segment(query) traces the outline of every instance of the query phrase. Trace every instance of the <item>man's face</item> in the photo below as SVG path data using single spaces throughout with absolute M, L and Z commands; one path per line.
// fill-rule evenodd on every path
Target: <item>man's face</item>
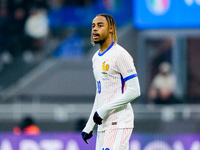
M 105 17 L 101 16 L 98 16 L 94 18 L 92 24 L 92 37 L 95 44 L 100 43 L 98 44 L 104 43 L 109 36 L 108 22 L 107 21 Z

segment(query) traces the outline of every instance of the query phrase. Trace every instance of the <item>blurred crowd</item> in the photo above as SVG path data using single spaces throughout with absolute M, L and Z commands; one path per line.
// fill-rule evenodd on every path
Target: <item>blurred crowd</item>
M 49 31 L 50 29 L 48 21 L 48 13 L 51 9 L 55 9 L 60 8 L 67 5 L 74 5 L 85 6 L 91 4 L 92 0 L 72 0 L 74 1 L 66 0 L 0 0 L 0 70 L 4 65 L 12 63 L 13 59 L 21 57 L 27 62 L 33 60 L 36 55 L 41 52 L 41 50 L 46 42 L 49 35 Z
M 43 47 L 45 40 L 48 35 L 48 31 L 49 31 L 47 15 L 49 9 L 46 1 L 44 0 L 0 0 L 0 53 L 1 67 L 6 64 L 8 64 L 12 62 L 14 58 L 20 57 L 22 56 L 28 62 L 27 58 L 31 59 L 31 54 L 36 51 L 41 49 Z

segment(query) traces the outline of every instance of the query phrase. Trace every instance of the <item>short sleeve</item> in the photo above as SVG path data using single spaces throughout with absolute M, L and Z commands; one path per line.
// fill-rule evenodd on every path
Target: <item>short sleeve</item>
M 125 81 L 126 81 L 133 78 L 138 76 L 136 70 L 135 66 L 134 65 L 133 59 L 129 53 L 125 51 L 121 53 L 120 54 L 117 59 L 116 62 L 117 69 L 118 71 L 122 76 Z

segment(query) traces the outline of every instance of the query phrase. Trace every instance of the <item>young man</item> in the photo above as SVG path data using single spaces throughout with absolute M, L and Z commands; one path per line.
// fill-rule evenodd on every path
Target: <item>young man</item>
M 85 142 L 88 143 L 88 139 L 92 137 L 92 131 L 95 125 L 98 124 L 98 128 L 96 146 L 96 150 L 129 150 L 129 141 L 134 125 L 134 116 L 132 108 L 130 102 L 140 96 L 140 88 L 138 78 L 134 64 L 132 58 L 126 50 L 117 44 L 116 27 L 115 21 L 111 15 L 105 14 L 99 14 L 93 19 L 92 26 L 91 39 L 93 44 L 99 44 L 100 49 L 95 53 L 92 59 L 93 67 L 93 72 L 95 77 L 97 90 L 96 91 L 95 101 L 88 121 L 85 127 L 82 132 L 82 136 Z

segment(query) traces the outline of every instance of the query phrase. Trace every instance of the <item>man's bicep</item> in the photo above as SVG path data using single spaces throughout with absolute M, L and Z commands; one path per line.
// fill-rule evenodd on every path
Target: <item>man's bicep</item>
M 125 81 L 136 76 L 137 76 L 137 72 L 134 64 L 133 59 L 130 55 L 130 54 L 124 52 L 122 53 L 118 56 L 117 63 L 116 62 L 118 70 L 122 76 Z

